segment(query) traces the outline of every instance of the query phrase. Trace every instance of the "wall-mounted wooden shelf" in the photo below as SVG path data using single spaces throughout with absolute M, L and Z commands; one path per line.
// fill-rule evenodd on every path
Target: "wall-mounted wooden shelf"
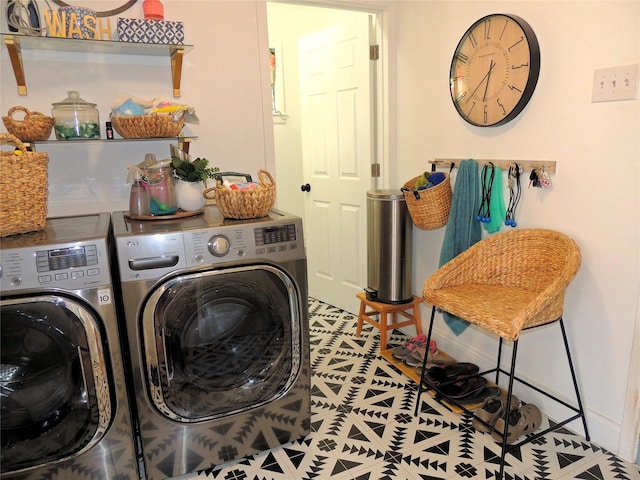
M 166 56 L 170 57 L 174 98 L 180 97 L 183 56 L 192 49 L 193 45 L 175 45 L 136 43 L 102 40 L 85 40 L 69 38 L 51 37 L 42 37 L 2 33 L 3 42 L 7 48 L 18 87 L 18 94 L 22 96 L 28 95 L 22 55 L 22 49 L 76 52 L 81 52 L 89 54 L 102 53 L 143 55 L 154 56 Z

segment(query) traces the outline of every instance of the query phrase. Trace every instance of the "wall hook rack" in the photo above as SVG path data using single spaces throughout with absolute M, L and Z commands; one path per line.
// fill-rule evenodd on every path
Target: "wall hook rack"
M 499 167 L 504 170 L 517 164 L 526 171 L 536 170 L 540 171 L 544 169 L 548 174 L 556 174 L 556 161 L 524 160 L 485 159 L 474 159 L 481 166 L 493 164 L 494 166 Z M 453 159 L 437 158 L 428 162 L 436 166 L 449 168 L 453 165 L 455 169 L 464 159 Z

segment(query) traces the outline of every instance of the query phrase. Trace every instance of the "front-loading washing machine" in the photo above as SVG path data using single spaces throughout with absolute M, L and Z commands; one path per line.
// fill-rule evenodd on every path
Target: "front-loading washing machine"
M 47 219 L 45 230 L 2 238 L 0 242 L 0 337 L 1 479 L 5 480 L 106 479 L 133 480 L 139 478 L 138 465 L 125 379 L 125 372 L 110 263 L 113 248 L 110 213 Z
M 131 221 L 122 211 L 112 214 L 132 362 L 134 390 L 146 476 L 151 480 L 163 479 L 211 467 L 301 438 L 310 432 L 310 380 L 307 270 L 301 218 L 275 210 L 262 218 L 247 220 L 224 219 L 215 206 L 207 206 L 201 214 L 185 218 Z

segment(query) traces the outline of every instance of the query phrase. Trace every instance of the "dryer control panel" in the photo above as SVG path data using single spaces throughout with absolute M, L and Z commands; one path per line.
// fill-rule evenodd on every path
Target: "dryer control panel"
M 278 263 L 305 259 L 302 218 L 274 209 L 266 216 L 254 219 L 230 219 L 223 217 L 215 206 L 206 206 L 203 212 L 192 216 L 144 221 L 129 219 L 124 212 L 113 212 L 112 217 L 118 255 L 118 262 L 122 282 L 156 279 L 184 268 L 188 268 L 263 260 Z
M 290 223 L 280 223 L 273 225 L 256 226 L 255 224 L 243 224 L 214 229 L 192 230 L 184 231 L 184 237 L 187 262 L 189 266 L 195 266 L 203 264 L 217 264 L 231 261 L 265 259 L 275 262 L 281 262 L 295 260 L 304 257 L 304 249 L 301 232 L 301 221 Z

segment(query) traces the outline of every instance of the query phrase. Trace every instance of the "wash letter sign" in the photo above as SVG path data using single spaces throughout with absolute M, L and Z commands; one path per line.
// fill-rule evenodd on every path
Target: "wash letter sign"
M 74 10 L 70 9 L 65 11 L 59 11 L 49 10 L 45 11 L 45 15 L 48 31 L 48 36 L 55 37 L 61 37 L 82 39 L 89 40 L 111 40 L 112 38 L 110 19 L 89 15 L 80 9 Z

